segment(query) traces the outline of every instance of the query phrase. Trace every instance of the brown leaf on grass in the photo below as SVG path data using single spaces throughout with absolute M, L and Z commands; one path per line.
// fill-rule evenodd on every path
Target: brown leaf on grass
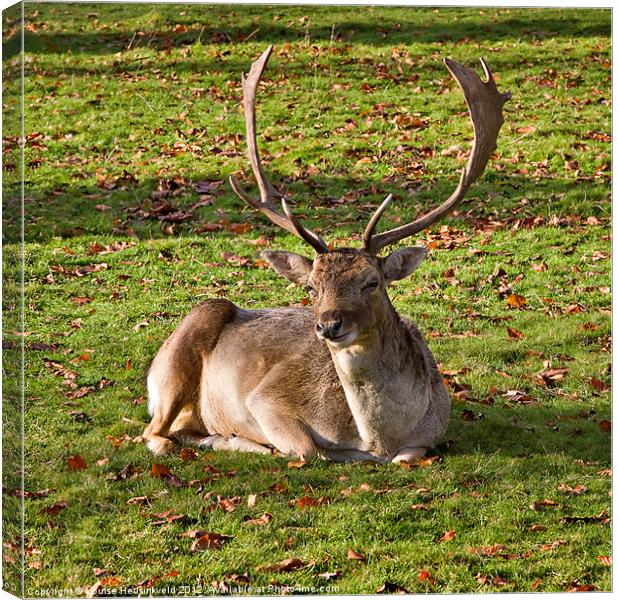
M 299 459 L 301 460 L 294 460 L 288 461 L 287 466 L 290 469 L 298 469 L 302 468 L 306 465 L 306 461 L 303 459 Z
M 542 263 L 534 264 L 531 266 L 532 270 L 538 272 L 546 272 L 547 270 L 547 266 L 545 262 L 540 262 Z
M 259 526 L 266 525 L 272 520 L 272 513 L 264 512 L 262 516 L 258 518 L 250 518 L 247 514 L 243 519 L 243 523 L 246 525 L 255 525 Z
M 597 515 L 583 516 L 567 516 L 562 518 L 560 522 L 564 524 L 583 523 L 592 523 L 609 524 L 611 520 L 604 511 Z
M 536 375 L 535 379 L 538 384 L 546 387 L 550 387 L 555 383 L 564 379 L 568 373 L 569 369 L 565 367 L 556 367 L 547 369 L 541 372 Z
M 375 594 L 405 594 L 409 593 L 407 590 L 398 584 L 391 582 L 387 581 L 375 590 Z
M 529 531 L 536 532 L 543 532 L 547 531 L 548 528 L 546 526 L 538 524 L 534 524 L 529 527 Z
M 230 541 L 234 537 L 226 535 L 210 532 L 206 532 L 195 539 L 191 546 L 191 551 L 204 550 L 217 550 L 222 548 L 224 544 Z
M 432 586 L 437 584 L 436 580 L 430 575 L 429 571 L 423 569 L 419 573 L 417 577 L 418 581 L 423 581 L 427 582 L 427 583 Z
M 118 448 L 126 441 L 131 441 L 131 437 L 127 434 L 125 432 L 122 436 L 118 437 L 112 436 L 114 435 L 109 435 L 107 436 L 107 440 L 111 443 L 113 447 Z
M 522 308 L 527 304 L 526 298 L 518 294 L 510 294 L 506 299 L 507 306 L 511 308 Z
M 235 266 L 248 266 L 251 264 L 251 260 L 245 257 L 240 256 L 236 254 L 224 251 L 220 254 L 221 258 L 225 259 L 229 263 Z
M 598 424 L 598 428 L 602 431 L 609 432 L 611 432 L 611 421 L 607 420 L 600 420 Z
M 453 540 L 456 536 L 456 534 L 455 530 L 448 530 L 436 541 L 441 542 L 445 542 Z
M 172 473 L 168 467 L 162 464 L 157 463 L 153 463 L 151 467 L 151 474 L 153 477 L 162 479 L 166 484 L 171 485 L 175 487 L 182 487 L 183 483 L 181 479 L 176 475 Z
M 83 386 L 67 394 L 66 393 L 66 397 L 72 400 L 78 399 L 84 397 L 94 391 L 96 389 L 92 386 Z
M 131 505 L 137 504 L 138 505 L 150 505 L 150 499 L 146 496 L 137 496 L 131 498 L 127 500 L 126 504 Z
M 65 381 L 63 383 L 67 383 L 72 381 L 78 377 L 78 374 L 74 371 L 69 370 L 60 363 L 56 361 L 51 360 L 45 357 L 43 360 L 45 367 L 51 371 L 55 376 L 63 377 Z
M 218 507 L 222 509 L 226 512 L 231 512 L 235 511 L 238 505 L 242 502 L 242 497 L 238 496 L 227 498 L 222 497 L 217 495 L 217 503 Z
M 6 492 L 13 493 L 14 495 L 19 497 L 35 499 L 44 498 L 48 497 L 50 493 L 54 493 L 56 490 L 52 488 L 48 488 L 40 490 L 31 491 L 23 490 L 9 490 L 6 488 L 2 488 Z
M 77 296 L 79 297 L 71 297 L 69 298 L 70 302 L 75 303 L 73 304 L 81 305 L 89 303 L 93 301 L 94 301 L 94 299 L 89 297 Z
M 287 492 L 287 485 L 283 483 L 275 483 L 267 487 L 268 491 L 275 494 L 282 494 L 286 492 Z
M 291 507 L 295 506 L 300 509 L 304 509 L 306 508 L 325 505 L 330 503 L 330 499 L 326 497 L 315 498 L 308 496 L 304 496 L 297 499 L 291 499 L 289 505 Z
M 102 245 L 95 242 L 90 246 L 88 250 L 88 254 L 106 254 L 123 250 L 136 245 L 136 242 L 126 242 L 122 241 L 120 242 L 115 242 L 109 245 Z
M 551 507 L 556 507 L 560 505 L 553 499 L 542 499 L 543 500 L 533 502 L 529 506 L 530 510 L 537 511 L 544 509 L 542 508 Z
M 68 506 L 68 502 L 64 501 L 58 501 L 44 508 L 43 508 L 41 512 L 48 514 L 52 516 L 56 516 L 57 515 Z
M 534 402 L 530 395 L 520 390 L 512 389 L 514 390 L 508 390 L 504 395 L 509 403 L 513 403 L 526 404 L 530 404 Z
M 263 566 L 258 567 L 257 570 L 261 572 L 284 573 L 295 571 L 299 569 L 303 568 L 309 564 L 299 558 L 288 558 L 271 565 Z
M 580 313 L 585 310 L 583 306 L 581 304 L 577 303 L 576 304 L 572 304 L 567 307 L 566 312 L 570 314 L 576 314 Z
M 194 539 L 198 538 L 207 533 L 205 530 L 200 530 L 194 529 L 196 530 L 188 530 L 178 535 L 181 537 L 188 537 L 192 539 Z
M 612 477 L 612 469 L 604 469 L 597 471 L 597 473 L 596 474 L 602 477 Z
M 516 339 L 521 339 L 525 337 L 523 333 L 513 328 L 507 328 L 507 333 L 509 338 Z
M 176 514 L 171 510 L 167 510 L 159 513 L 154 513 L 143 515 L 153 519 L 151 523 L 153 525 L 160 525 L 167 524 L 178 521 L 185 521 L 187 518 L 187 516 L 183 514 L 180 515 Z
M 249 232 L 252 228 L 250 223 L 246 222 L 247 223 L 231 223 L 225 227 L 226 230 L 232 233 L 239 235 L 245 234 Z
M 541 578 L 536 578 L 532 584 L 531 585 L 531 590 L 535 590 L 539 587 L 542 582 Z
M 563 493 L 567 494 L 576 495 L 580 495 L 588 489 L 583 485 L 579 484 L 574 487 L 572 487 L 566 483 L 562 483 L 558 485 L 558 490 Z
M 543 551 L 549 551 L 567 543 L 564 539 L 559 539 L 552 542 L 546 544 L 542 544 L 539 548 Z
M 610 387 L 606 384 L 598 379 L 591 377 L 589 381 L 590 384 L 597 392 L 602 393 L 609 391 Z
M 410 509 L 413 510 L 421 510 L 426 511 L 430 510 L 430 508 L 427 504 L 421 503 L 417 504 L 414 504 L 410 506 Z
M 91 359 L 91 355 L 87 352 L 85 352 L 80 355 L 68 361 L 75 365 L 79 364 L 80 362 L 84 362 L 92 360 Z
M 181 459 L 185 462 L 194 461 L 197 457 L 197 452 L 191 448 L 182 448 L 180 451 L 179 455 Z
M 505 549 L 502 544 L 494 544 L 493 546 L 485 547 L 468 547 L 466 551 L 470 554 L 483 555 L 493 555 L 498 553 Z
M 158 581 L 162 578 L 157 575 L 153 575 L 150 577 L 135 583 L 130 586 L 129 587 L 133 590 L 149 589 Z
M 366 555 L 351 548 L 350 548 L 347 553 L 347 557 L 349 560 L 362 561 L 366 560 Z
M 119 471 L 115 473 L 108 475 L 108 479 L 115 481 L 123 481 L 135 478 L 141 473 L 141 467 L 135 467 L 131 464 L 133 463 L 129 463 Z
M 158 463 L 153 463 L 151 467 L 151 475 L 156 478 L 160 478 L 162 477 L 171 475 L 170 469 L 165 465 Z
M 604 556 L 599 556 L 597 557 L 599 561 L 600 562 L 605 566 L 612 566 L 612 557 L 610 556 L 606 556 L 602 555 Z
M 577 582 L 571 582 L 568 587 L 566 591 L 570 593 L 575 592 L 586 592 L 595 591 L 599 588 L 591 584 L 584 585 Z
M 78 454 L 67 458 L 67 465 L 70 471 L 74 471 L 87 469 L 87 464 L 85 460 Z
M 322 578 L 326 580 L 327 581 L 338 578 L 341 574 L 341 570 L 336 570 L 338 571 L 330 572 L 326 572 L 318 574 L 317 576 Z

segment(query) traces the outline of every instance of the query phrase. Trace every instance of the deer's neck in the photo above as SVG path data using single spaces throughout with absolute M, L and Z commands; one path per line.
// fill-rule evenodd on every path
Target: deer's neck
M 383 455 L 395 452 L 427 406 L 429 390 L 427 372 L 423 355 L 412 339 L 409 331 L 389 302 L 383 322 L 370 334 L 358 342 L 344 348 L 330 347 L 334 363 L 365 449 Z

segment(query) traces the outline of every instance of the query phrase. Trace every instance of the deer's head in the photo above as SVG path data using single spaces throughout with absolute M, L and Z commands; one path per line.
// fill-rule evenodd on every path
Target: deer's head
M 316 335 L 334 345 L 348 345 L 369 335 L 378 327 L 391 306 L 386 290 L 388 285 L 411 274 L 426 257 L 427 251 L 425 247 L 417 246 L 395 251 L 384 258 L 357 249 L 345 248 L 317 255 L 313 260 L 295 253 L 279 251 L 266 251 L 261 254 L 279 274 L 306 288 L 311 298 L 316 321 Z
M 512 95 L 498 91 L 492 75 L 485 62 L 480 59 L 488 82 L 483 82 L 473 71 L 449 59 L 444 59 L 447 67 L 464 92 L 475 134 L 472 150 L 455 191 L 445 202 L 412 222 L 391 230 L 375 234 L 376 225 L 393 198 L 389 195 L 372 216 L 362 236 L 362 249 L 345 248 L 332 250 L 317 234 L 305 228 L 289 208 L 283 195 L 273 187 L 263 171 L 257 147 L 255 113 L 256 92 L 262 74 L 272 50 L 271 45 L 253 65 L 247 78 L 243 74 L 242 84 L 249 160 L 260 191 L 260 199 L 249 196 L 231 176 L 231 186 L 241 199 L 267 216 L 270 221 L 302 239 L 315 249 L 317 256 L 313 260 L 298 254 L 279 251 L 267 251 L 262 254 L 272 267 L 280 274 L 300 285 L 306 286 L 313 300 L 317 335 L 335 345 L 348 345 L 375 330 L 391 305 L 385 289 L 390 283 L 408 276 L 419 266 L 428 252 L 420 245 L 397 250 L 382 258 L 378 254 L 382 248 L 420 232 L 457 207 L 474 181 L 482 174 L 491 155 L 495 149 L 499 131 L 503 122 L 502 107 Z M 279 211 L 274 203 L 275 197 L 281 200 L 283 212 Z

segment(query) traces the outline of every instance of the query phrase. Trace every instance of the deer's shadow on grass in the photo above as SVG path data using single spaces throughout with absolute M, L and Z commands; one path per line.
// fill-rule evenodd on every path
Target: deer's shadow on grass
M 605 465 L 611 464 L 611 435 L 603 429 L 602 421 L 611 419 L 609 403 L 604 408 L 592 411 L 589 403 L 580 403 L 568 409 L 559 409 L 549 406 L 542 406 L 540 402 L 536 405 L 512 407 L 502 406 L 487 406 L 469 403 L 456 405 L 452 410 L 450 423 L 445 442 L 437 446 L 437 452 L 455 456 L 474 454 L 499 455 L 522 458 L 555 454 L 569 456 L 576 460 L 595 462 Z
M 68 51 L 92 54 L 105 54 L 124 50 L 133 38 L 134 44 L 147 43 L 156 48 L 162 44 L 191 45 L 198 40 L 208 44 L 217 44 L 224 52 L 227 45 L 249 43 L 292 43 L 309 38 L 313 42 L 330 42 L 334 37 L 345 42 L 390 47 L 399 44 L 419 43 L 462 42 L 491 44 L 504 39 L 527 39 L 531 41 L 551 37 L 578 37 L 611 36 L 611 28 L 609 15 L 604 22 L 579 20 L 571 13 L 554 9 L 519 11 L 511 15 L 504 14 L 489 24 L 485 14 L 473 14 L 456 9 L 442 9 L 428 22 L 423 22 L 419 15 L 427 15 L 430 8 L 394 7 L 380 10 L 380 19 L 361 21 L 354 13 L 357 9 L 349 7 L 330 8 L 312 7 L 312 18 L 303 26 L 298 23 L 292 26 L 286 21 L 290 18 L 303 16 L 307 10 L 302 7 L 233 7 L 246 22 L 232 24 L 225 22 L 232 9 L 227 6 L 209 6 L 207 12 L 198 13 L 190 10 L 182 17 L 173 6 L 160 5 L 156 8 L 163 20 L 149 22 L 148 15 L 153 11 L 150 5 L 137 6 L 133 5 L 125 16 L 145 20 L 135 25 L 135 29 L 145 30 L 146 34 L 134 40 L 135 30 L 129 29 L 113 32 L 89 29 L 91 21 L 84 10 L 83 18 L 84 26 L 81 31 L 68 33 L 47 32 L 43 29 L 25 32 L 25 47 L 27 52 L 45 54 L 64 53 Z M 18 35 L 5 44 L 5 59 L 19 53 Z M 330 18 L 329 23 L 317 24 L 323 10 Z M 181 33 L 172 28 L 171 24 L 185 26 Z M 282 13 L 289 18 L 273 19 Z
M 87 235 L 123 237 L 129 235 L 141 240 L 194 237 L 202 224 L 221 221 L 222 216 L 232 221 L 250 222 L 255 230 L 275 234 L 279 231 L 261 216 L 238 200 L 229 187 L 225 175 L 220 174 L 223 183 L 213 197 L 211 204 L 199 207 L 192 218 L 178 223 L 172 236 L 163 227 L 169 223 L 165 216 L 144 218 L 135 212 L 148 200 L 160 181 L 152 179 L 139 180 L 139 184 L 124 190 L 105 192 L 93 184 L 29 195 L 25 199 L 25 242 L 44 242 L 54 237 L 69 238 Z M 436 206 L 447 198 L 456 186 L 455 179 L 448 177 L 433 183 L 424 182 L 418 193 L 402 188 L 410 182 L 403 175 L 385 181 L 377 176 L 360 179 L 344 176 L 312 176 L 300 181 L 279 184 L 286 179 L 275 175 L 269 178 L 287 194 L 299 217 L 316 232 L 332 236 L 340 232 L 343 225 L 360 234 L 372 212 L 389 192 L 394 194 L 394 203 L 383 219 L 383 228 L 394 227 Z M 490 172 L 472 188 L 460 209 L 458 219 L 490 218 L 495 220 L 554 214 L 592 214 L 607 218 L 610 207 L 609 199 L 593 196 L 592 191 L 574 180 L 556 179 L 529 180 L 522 176 Z M 13 192 L 6 186 L 3 201 L 3 237 L 6 244 L 20 242 L 19 218 L 21 207 L 19 189 L 16 185 Z M 176 210 L 185 210 L 199 201 L 190 183 L 212 179 L 212 175 L 203 177 L 198 173 L 192 178 L 187 178 L 187 187 L 182 193 L 166 198 Z M 222 231 L 199 234 L 207 241 L 222 236 L 233 237 L 238 235 Z M 356 197 L 341 201 L 345 193 L 360 191 Z M 252 193 L 257 193 L 252 181 L 245 186 Z M 524 196 L 530 200 L 524 207 L 520 201 Z M 596 187 L 599 196 L 603 195 L 603 186 Z M 104 212 L 96 208 L 102 204 L 108 207 Z M 451 217 L 450 223 L 458 222 Z

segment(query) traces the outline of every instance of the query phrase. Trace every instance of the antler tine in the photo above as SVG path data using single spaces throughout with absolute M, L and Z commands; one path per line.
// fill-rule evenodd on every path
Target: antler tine
M 369 250 L 371 244 L 371 240 L 375 229 L 380 219 L 390 204 L 393 198 L 392 194 L 389 194 L 382 203 L 376 210 L 372 216 L 362 236 L 363 243 L 362 248 L 367 251 Z
M 245 116 L 246 134 L 249 161 L 260 191 L 260 200 L 254 198 L 245 192 L 234 177 L 230 176 L 229 181 L 236 194 L 250 206 L 259 210 L 273 223 L 291 233 L 300 237 L 308 243 L 319 253 L 328 252 L 328 246 L 318 235 L 304 228 L 284 203 L 285 214 L 281 214 L 275 207 L 274 201 L 275 197 L 283 199 L 283 195 L 270 183 L 263 170 L 257 146 L 255 107 L 257 90 L 261 77 L 273 49 L 271 44 L 251 66 L 248 76 L 242 75 L 243 103 Z
M 457 188 L 446 201 L 425 215 L 406 225 L 369 237 L 365 242 L 365 249 L 375 254 L 383 247 L 415 234 L 425 229 L 453 210 L 460 204 L 472 183 L 482 174 L 490 158 L 496 147 L 499 131 L 504 121 L 502 110 L 503 106 L 511 97 L 511 92 L 499 93 L 492 74 L 484 59 L 479 59 L 487 79 L 484 83 L 474 71 L 446 57 L 444 61 L 448 69 L 463 91 L 474 130 L 474 142 L 468 162 L 462 172 Z

